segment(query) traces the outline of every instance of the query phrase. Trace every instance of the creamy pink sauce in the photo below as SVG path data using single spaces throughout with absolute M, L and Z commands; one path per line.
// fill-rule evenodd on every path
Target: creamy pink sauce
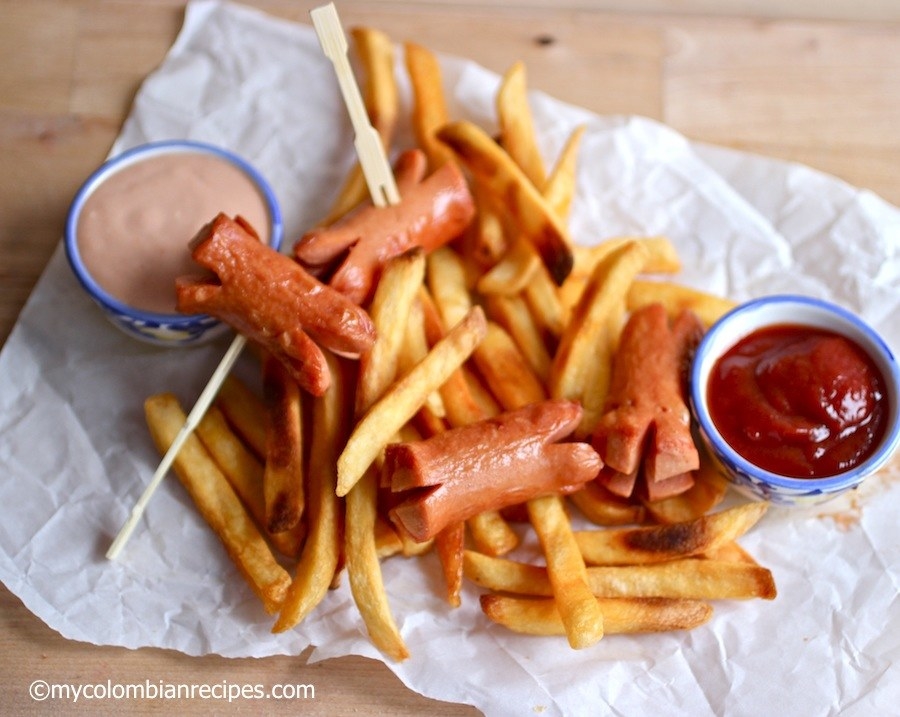
M 92 192 L 82 208 L 77 227 L 79 251 L 88 270 L 100 286 L 117 299 L 135 308 L 158 313 L 175 313 L 175 277 L 203 271 L 191 260 L 189 243 L 200 229 L 220 212 L 244 217 L 266 243 L 269 238 L 269 214 L 265 200 L 248 176 L 235 166 L 217 156 L 195 152 L 177 152 L 143 159 L 112 174 Z

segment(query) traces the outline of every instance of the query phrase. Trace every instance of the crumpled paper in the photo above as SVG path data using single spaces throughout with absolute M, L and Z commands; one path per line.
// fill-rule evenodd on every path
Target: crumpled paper
M 142 419 L 143 398 L 170 389 L 191 406 L 224 349 L 225 342 L 193 349 L 158 349 L 134 342 L 109 325 L 76 284 L 60 248 L 53 257 L 0 355 L 0 517 L 0 579 L 40 618 L 67 638 L 105 645 L 166 647 L 192 655 L 257 656 L 298 653 L 313 644 L 312 661 L 351 653 L 383 659 L 369 642 L 344 581 L 299 628 L 279 636 L 176 481 L 164 483 L 116 564 L 103 555 L 159 461 Z M 591 649 L 572 651 L 563 640 L 521 637 L 488 623 L 479 612 L 476 589 L 466 586 L 462 607 L 451 610 L 441 598 L 439 569 L 433 556 L 383 564 L 391 605 L 412 654 L 408 661 L 388 665 L 410 689 L 434 698 L 474 705 L 488 715 L 665 714 L 674 708 L 693 715 L 820 714 L 887 714 L 900 705 L 900 552 L 897 548 L 900 469 L 896 461 L 850 497 L 821 507 L 794 511 L 774 508 L 741 543 L 775 574 L 780 596 L 773 602 L 721 602 L 710 624 L 688 633 L 607 637 Z M 576 241 L 590 243 L 619 234 L 666 234 L 676 245 L 685 264 L 681 282 L 740 299 L 783 290 L 832 298 L 870 320 L 893 347 L 900 347 L 900 323 L 892 319 L 900 304 L 900 209 L 809 168 L 694 143 L 658 123 L 637 117 L 600 117 L 534 93 L 533 107 L 543 153 L 553 159 L 574 125 L 587 123 L 571 225 Z M 282 203 L 288 242 L 321 216 L 353 162 L 351 128 L 332 71 L 310 27 L 281 21 L 241 6 L 203 0 L 190 4 L 182 31 L 159 69 L 146 79 L 112 152 L 149 140 L 189 138 L 217 143 L 241 153 L 267 176 Z M 444 56 L 443 67 L 451 114 L 494 128 L 493 97 L 499 78 L 469 61 Z M 400 141 L 409 143 L 409 127 L 402 127 Z

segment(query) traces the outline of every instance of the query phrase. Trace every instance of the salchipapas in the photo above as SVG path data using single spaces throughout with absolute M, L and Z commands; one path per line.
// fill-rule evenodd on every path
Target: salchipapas
M 197 263 L 213 272 L 213 277 L 181 277 L 176 284 L 178 310 L 187 313 L 207 313 L 219 318 L 279 359 L 303 389 L 315 395 L 322 395 L 330 384 L 330 373 L 322 349 L 354 358 L 374 343 L 376 333 L 374 325 L 366 312 L 345 296 L 317 280 L 295 261 L 260 242 L 252 229 L 242 221 L 220 214 L 200 231 L 193 241 L 192 256 Z
M 599 455 L 589 444 L 581 442 L 560 442 L 575 430 L 581 419 L 582 407 L 574 401 L 555 399 L 531 404 L 519 409 L 440 433 L 425 440 L 391 444 L 385 450 L 382 479 L 395 492 L 411 490 L 413 495 L 393 509 L 391 518 L 417 541 L 428 540 L 448 525 L 467 519 L 488 509 L 498 509 L 551 493 L 571 493 L 596 477 L 602 465 Z

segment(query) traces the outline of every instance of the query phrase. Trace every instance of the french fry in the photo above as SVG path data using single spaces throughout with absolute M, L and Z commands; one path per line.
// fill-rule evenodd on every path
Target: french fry
M 595 598 L 598 609 L 603 616 L 606 634 L 622 634 L 692 629 L 708 621 L 712 615 L 712 607 L 703 601 L 660 598 Z M 543 598 L 521 598 L 492 594 L 481 596 L 481 607 L 489 619 L 515 632 L 534 635 L 565 635 L 565 626 L 554 600 Z
M 324 395 L 314 399 L 312 409 L 312 424 L 309 466 L 308 512 L 309 534 L 296 568 L 295 575 L 273 628 L 273 632 L 283 632 L 301 622 L 324 598 L 337 572 L 341 557 L 341 535 L 342 529 L 341 502 L 335 494 L 336 480 L 335 464 L 338 447 L 346 434 L 348 420 L 343 376 L 336 357 L 328 356 L 334 380 Z
M 449 120 L 443 88 L 442 72 L 437 58 L 431 51 L 416 43 L 408 42 L 405 46 L 405 63 L 412 90 L 413 103 L 411 120 L 416 141 L 426 154 L 433 170 L 452 158 L 452 153 L 436 137 L 437 130 Z
M 550 372 L 550 392 L 552 396 L 580 400 L 585 408 L 585 417 L 580 435 L 589 435 L 601 413 L 610 381 L 612 355 L 625 315 L 625 296 L 632 281 L 645 264 L 647 250 L 639 242 L 629 242 L 612 253 L 597 265 L 588 286 L 574 310 L 567 327 L 561 338 Z
M 543 196 L 559 218 L 564 221 L 568 219 L 576 188 L 577 168 L 577 158 L 583 136 L 586 129 L 585 125 L 580 125 L 572 131 L 542 189 Z
M 423 360 L 396 382 L 372 406 L 356 425 L 338 460 L 338 496 L 344 496 L 357 483 L 383 450 L 389 440 L 422 406 L 430 393 L 438 389 L 447 379 L 471 354 L 484 337 L 487 325 L 481 307 L 475 307 L 447 335 L 437 343 Z
M 476 125 L 465 120 L 448 123 L 438 133 L 439 139 L 449 145 L 458 158 L 470 171 L 478 182 L 490 190 L 491 196 L 499 198 L 511 211 L 513 220 L 521 232 L 534 246 L 554 282 L 560 286 L 571 270 L 573 261 L 568 231 L 535 187 L 518 166 L 486 132 Z
M 389 607 L 383 581 L 375 538 L 375 529 L 377 513 L 377 476 L 374 467 L 370 466 L 346 494 L 345 550 L 348 576 L 354 600 L 362 616 L 372 642 L 386 655 L 397 662 L 407 658 L 409 654 Z
M 700 469 L 695 472 L 694 485 L 684 493 L 658 501 L 646 501 L 644 504 L 648 513 L 659 523 L 675 523 L 684 522 L 698 518 L 714 509 L 725 498 L 728 482 L 719 472 L 709 459 L 701 460 Z
M 450 247 L 445 246 L 435 250 L 429 254 L 427 264 L 428 286 L 442 320 L 444 327 L 454 326 L 467 314 L 473 304 L 466 282 L 466 270 L 461 257 Z
M 560 497 L 552 495 L 533 499 L 527 505 L 529 517 L 541 544 L 554 597 L 551 601 L 570 646 L 576 649 L 582 649 L 595 643 L 603 637 L 605 630 L 603 613 L 588 587 L 585 563 L 575 540 Z
M 266 410 L 263 400 L 251 390 L 249 386 L 233 374 L 228 375 L 220 388 L 216 398 L 216 404 L 234 430 L 259 458 L 264 458 L 266 447 Z
M 777 596 L 774 580 L 768 569 L 746 563 L 714 560 L 687 559 L 636 566 L 588 566 L 587 579 L 591 591 L 596 597 L 612 598 L 625 597 L 636 598 L 653 597 L 709 600 L 722 599 L 773 599 Z M 545 567 L 489 556 L 468 549 L 464 555 L 464 571 L 466 576 L 478 585 L 491 591 L 552 598 L 553 590 Z
M 624 525 L 640 523 L 644 521 L 646 510 L 644 506 L 623 499 L 611 493 L 595 480 L 586 484 L 583 489 L 569 495 L 569 499 L 587 519 L 597 525 L 603 526 Z
M 501 325 L 514 340 L 535 374 L 546 385 L 549 374 L 551 362 L 550 354 L 525 300 L 520 296 L 488 296 L 485 305 L 489 318 Z
M 499 511 L 486 511 L 468 520 L 467 524 L 473 542 L 480 552 L 493 556 L 499 556 L 504 555 L 516 548 L 520 542 L 518 536 L 503 517 Z
M 546 181 L 546 170 L 538 145 L 527 94 L 526 66 L 521 61 L 513 64 L 503 76 L 496 97 L 496 108 L 499 127 L 499 140 L 500 144 L 536 188 L 543 188 Z
M 541 265 L 540 259 L 530 243 L 520 235 L 511 241 L 507 250 L 497 263 L 479 278 L 476 289 L 482 294 L 487 295 L 515 296 L 526 289 Z
M 300 387 L 288 372 L 281 361 L 267 354 L 262 361 L 263 391 L 268 417 L 266 432 L 266 453 L 263 483 L 266 514 L 266 530 L 273 535 L 291 529 L 300 521 L 305 504 L 304 485 L 304 452 L 302 408 Z
M 475 365 L 501 406 L 509 410 L 540 401 L 547 398 L 546 390 L 513 340 L 499 324 L 488 322 L 485 337 L 472 355 Z
M 291 581 L 288 573 L 275 559 L 267 543 L 231 486 L 196 435 L 191 435 L 186 440 L 173 465 L 176 474 L 192 498 L 200 514 L 221 540 L 229 556 L 261 601 L 266 612 L 274 614 L 282 603 Z M 186 416 L 174 395 L 166 393 L 152 396 L 145 401 L 145 414 L 152 438 L 159 452 L 164 454 L 186 421 Z
M 265 531 L 266 516 L 263 486 L 264 467 L 260 461 L 245 445 L 228 424 L 221 410 L 213 404 L 206 412 L 196 428 L 196 434 L 219 467 L 259 527 Z M 282 555 L 295 558 L 299 555 L 306 535 L 306 525 L 299 521 L 293 529 L 268 535 L 269 541 Z
M 740 537 L 758 522 L 767 509 L 767 503 L 756 502 L 745 504 L 700 517 L 692 521 L 661 526 L 575 531 L 574 536 L 586 563 L 597 565 L 619 565 L 640 564 L 693 556 L 713 550 Z
M 645 280 L 635 280 L 629 288 L 626 299 L 626 306 L 630 311 L 652 303 L 662 303 L 671 317 L 685 310 L 691 311 L 699 317 L 704 326 L 709 327 L 725 314 L 736 306 L 736 302 L 695 289 L 670 282 Z
M 421 250 L 413 250 L 388 261 L 382 274 L 369 308 L 369 313 L 376 326 L 378 337 L 370 350 L 360 357 L 359 386 L 357 392 L 357 403 L 356 414 L 361 415 L 381 395 L 397 374 L 401 348 L 406 338 L 411 310 L 425 275 L 425 253 Z

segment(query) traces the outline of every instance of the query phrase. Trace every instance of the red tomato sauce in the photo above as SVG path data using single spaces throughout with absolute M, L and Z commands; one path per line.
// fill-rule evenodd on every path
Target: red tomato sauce
M 707 397 L 711 418 L 726 441 L 747 460 L 773 473 L 796 478 L 819 478 L 841 473 L 864 461 L 874 450 L 884 435 L 888 410 L 883 377 L 868 354 L 852 340 L 827 330 L 795 325 L 780 325 L 759 330 L 740 341 L 718 360 L 710 374 Z

